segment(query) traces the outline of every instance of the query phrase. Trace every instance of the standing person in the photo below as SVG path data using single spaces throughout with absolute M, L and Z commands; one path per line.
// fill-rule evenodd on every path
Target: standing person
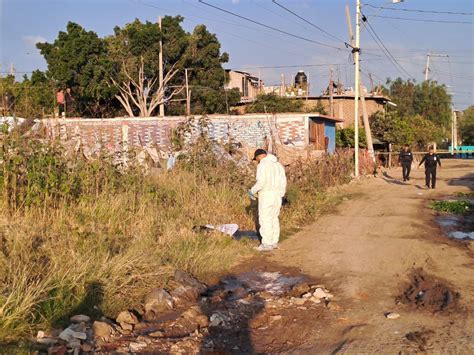
M 403 182 L 404 181 L 408 181 L 410 180 L 410 176 L 411 166 L 413 159 L 413 155 L 410 149 L 408 144 L 405 144 L 399 154 L 399 163 L 402 167 Z
M 262 149 L 257 149 L 254 154 L 254 159 L 258 164 L 256 176 L 256 183 L 249 191 L 250 198 L 254 199 L 258 196 L 258 217 L 260 228 L 261 244 L 256 250 L 263 251 L 268 251 L 276 248 L 279 240 L 280 231 L 279 216 L 282 203 L 282 199 L 285 194 L 287 181 L 284 168 L 277 160 L 275 156 Z
M 436 182 L 436 176 L 437 164 L 441 169 L 441 164 L 439 156 L 434 152 L 434 148 L 430 145 L 429 151 L 422 159 L 419 164 L 420 167 L 424 162 L 425 166 L 425 184 L 428 189 L 430 188 L 430 181 L 431 183 L 431 188 L 435 190 Z

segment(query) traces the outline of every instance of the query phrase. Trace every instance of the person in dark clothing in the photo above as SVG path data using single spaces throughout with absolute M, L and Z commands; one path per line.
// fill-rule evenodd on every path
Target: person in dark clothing
M 421 161 L 420 160 L 419 166 L 421 166 L 424 162 L 425 166 L 425 184 L 427 188 L 430 188 L 430 181 L 431 183 L 431 188 L 435 190 L 436 182 L 436 175 L 437 165 L 441 168 L 441 164 L 439 156 L 434 152 L 434 147 L 429 147 L 429 153 L 425 154 Z
M 399 163 L 402 167 L 402 169 L 403 181 L 407 181 L 410 180 L 410 176 L 411 166 L 413 159 L 413 155 L 410 149 L 408 144 L 405 144 L 399 155 Z

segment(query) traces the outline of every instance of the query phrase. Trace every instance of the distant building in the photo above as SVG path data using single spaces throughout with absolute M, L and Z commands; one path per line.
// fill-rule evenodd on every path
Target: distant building
M 230 89 L 237 88 L 241 94 L 241 102 L 243 103 L 255 101 L 258 95 L 263 89 L 263 81 L 249 73 L 248 72 L 231 70 L 225 70 L 229 77 L 229 81 L 225 84 L 225 89 Z
M 354 116 L 354 93 L 349 91 L 342 94 L 334 94 L 332 98 L 333 106 L 333 111 L 331 115 L 331 99 L 329 95 L 314 96 L 310 96 L 306 98 L 302 97 L 290 98 L 303 101 L 303 106 L 305 110 L 314 111 L 316 106 L 322 107 L 327 114 L 343 119 L 344 123 L 339 126 L 349 126 L 353 125 L 355 121 Z M 367 111 L 369 117 L 377 112 L 385 112 L 387 104 L 391 102 L 389 98 L 383 95 L 369 93 L 365 93 L 365 100 Z M 359 104 L 359 122 L 362 123 L 362 108 Z

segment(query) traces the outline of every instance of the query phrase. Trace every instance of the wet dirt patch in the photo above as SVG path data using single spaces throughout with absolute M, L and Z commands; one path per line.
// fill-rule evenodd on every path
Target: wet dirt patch
M 397 297 L 397 300 L 402 303 L 416 307 L 418 309 L 434 313 L 458 310 L 460 294 L 456 292 L 444 281 L 429 275 L 422 269 L 415 269 L 410 276 L 408 285 L 404 285 L 401 295 Z

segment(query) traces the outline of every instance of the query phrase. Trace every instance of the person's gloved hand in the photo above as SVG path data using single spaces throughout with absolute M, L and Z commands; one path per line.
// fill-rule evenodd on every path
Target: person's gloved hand
M 251 200 L 256 200 L 256 196 L 253 194 L 251 190 L 248 190 L 248 195 Z

